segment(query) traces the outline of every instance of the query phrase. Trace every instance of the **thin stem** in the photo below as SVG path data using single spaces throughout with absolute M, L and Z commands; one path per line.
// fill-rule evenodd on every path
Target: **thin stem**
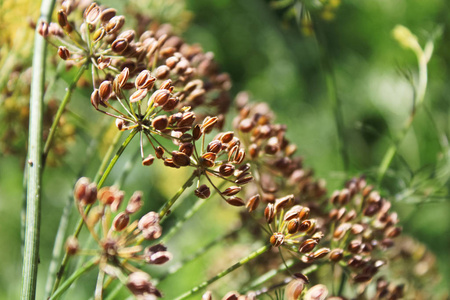
M 191 208 L 184 214 L 182 218 L 178 220 L 176 224 L 172 227 L 166 235 L 162 238 L 161 243 L 165 243 L 177 233 L 179 229 L 181 229 L 184 223 L 192 217 L 201 207 L 205 204 L 207 199 L 198 198 L 197 200 Z M 219 188 L 221 189 L 223 187 L 224 183 L 222 183 Z
M 65 281 L 63 283 L 52 295 L 49 299 L 50 300 L 54 300 L 56 299 L 64 293 L 71 285 L 74 282 L 82 275 L 87 272 L 95 266 L 98 262 L 99 257 L 95 257 L 95 258 L 89 261 L 84 265 L 80 268 L 78 269 Z
M 97 184 L 97 188 L 100 189 L 116 163 L 118 159 L 131 141 L 138 131 L 133 130 L 118 150 L 115 156 L 111 160 L 105 172 L 101 177 Z M 71 256 L 66 252 L 63 258 L 57 274 L 55 282 L 53 286 L 52 293 L 53 295 L 56 291 L 60 283 L 66 266 Z M 76 226 L 76 228 L 73 234 L 74 237 L 78 237 L 80 233 L 84 223 L 82 218 L 80 218 Z M 88 205 L 85 210 L 85 214 L 87 214 L 93 205 Z
M 341 296 L 344 290 L 345 285 L 347 277 L 346 279 L 346 273 L 343 271 L 341 275 L 341 279 L 338 291 L 338 296 Z
M 264 253 L 268 251 L 271 247 L 271 245 L 266 245 L 253 252 L 230 267 L 223 271 L 219 273 L 215 276 L 206 281 L 203 282 L 182 295 L 178 296 L 175 300 L 179 300 L 184 299 L 190 296 L 195 294 L 201 290 L 219 279 L 223 277 L 242 266 Z
M 120 140 L 121 137 L 123 132 L 122 131 L 118 131 L 113 139 L 110 144 L 107 151 L 104 156 L 100 166 L 95 176 L 94 181 L 94 182 L 98 182 L 104 173 L 105 169 L 107 166 L 109 160 L 110 160 L 114 150 Z
M 47 46 L 46 40 L 36 30 L 35 35 L 32 76 L 30 102 L 28 163 L 27 176 L 28 181 L 27 190 L 27 202 L 26 221 L 24 251 L 22 274 L 22 280 L 21 299 L 35 299 L 36 291 L 36 284 L 38 268 L 39 251 L 40 219 L 41 193 L 42 165 L 42 125 L 44 88 L 46 64 L 45 62 Z M 38 22 L 43 21 L 50 22 L 55 0 L 43 0 L 41 7 L 41 14 Z
M 159 215 L 161 219 L 165 217 L 173 205 L 187 188 L 191 186 L 193 184 L 194 180 L 197 176 L 197 172 L 195 170 L 190 177 L 177 192 L 169 201 L 164 204 L 164 205 L 161 209 Z
M 50 131 L 45 144 L 43 154 L 43 166 L 44 166 L 55 136 L 60 119 L 62 116 L 67 105 L 70 101 L 72 95 L 77 83 L 85 71 L 88 67 L 89 61 L 87 61 L 78 71 L 78 72 L 71 82 L 66 90 L 66 93 L 58 109 L 51 126 Z

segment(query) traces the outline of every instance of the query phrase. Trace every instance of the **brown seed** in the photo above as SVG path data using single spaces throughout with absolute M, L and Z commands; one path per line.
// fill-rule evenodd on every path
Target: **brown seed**
M 93 24 L 97 22 L 99 18 L 101 13 L 101 9 L 100 8 L 96 3 L 92 3 L 85 11 L 84 13 L 84 17 L 87 23 L 89 24 Z
M 241 187 L 236 186 L 233 186 L 229 187 L 222 192 L 222 195 L 227 196 L 233 196 L 240 192 L 241 191 Z
M 123 16 L 115 16 L 111 18 L 105 27 L 108 34 L 112 34 L 111 35 L 119 31 L 123 26 L 125 22 L 125 17 Z
M 125 130 L 126 123 L 123 119 L 119 119 L 117 118 L 115 122 L 116 127 L 121 131 Z
M 299 231 L 300 227 L 300 221 L 297 219 L 293 219 L 289 221 L 287 228 L 289 233 L 292 234 L 297 233 Z
M 288 205 L 293 202 L 294 198 L 294 196 L 293 194 L 280 198 L 276 199 L 275 204 L 275 209 L 276 211 L 280 211 Z
M 194 149 L 194 145 L 192 143 L 188 142 L 181 144 L 179 148 L 179 151 L 182 152 L 188 156 L 191 156 L 193 153 Z
M 43 21 L 41 21 L 38 26 L 37 29 L 38 33 L 45 38 L 47 38 L 49 34 L 49 24 L 47 22 Z
M 129 78 L 130 71 L 128 67 L 126 67 L 121 71 L 122 72 L 117 75 L 115 80 L 117 80 L 119 88 L 123 88 L 127 82 Z
M 181 167 L 187 166 L 190 164 L 190 160 L 189 156 L 182 152 L 176 152 L 172 154 L 172 158 L 173 162 L 176 166 Z
M 257 194 L 253 196 L 247 201 L 246 207 L 250 213 L 255 210 L 256 210 L 259 205 L 260 201 L 260 196 L 261 195 Z
M 68 49 L 66 47 L 60 46 L 58 49 L 58 55 L 59 55 L 61 59 L 66 60 L 69 58 L 70 58 L 70 53 Z
M 236 162 L 234 163 L 240 164 L 244 161 L 245 157 L 245 151 L 244 149 L 240 149 L 237 153 L 234 160 Z
M 212 152 L 206 152 L 206 153 L 202 155 L 202 157 L 204 160 L 208 160 L 214 162 L 216 159 L 216 154 Z
M 312 227 L 313 226 L 313 222 L 310 220 L 305 220 L 300 223 L 298 231 L 303 232 L 309 231 Z
M 179 61 L 179 58 L 174 56 L 172 56 L 166 59 L 166 64 L 170 69 L 174 68 Z
M 234 165 L 227 163 L 226 164 L 222 164 L 219 168 L 219 174 L 225 177 L 231 176 L 234 172 L 235 168 Z
M 84 197 L 80 200 L 83 205 L 87 205 L 95 203 L 95 202 L 97 199 L 97 187 L 95 183 L 90 183 L 86 188 Z
M 211 193 L 209 187 L 206 185 L 204 184 L 200 186 L 195 190 L 195 194 L 198 198 L 205 199 L 209 198 Z
M 234 196 L 231 197 L 226 199 L 227 203 L 233 206 L 244 206 L 245 204 L 245 203 L 241 198 Z
M 388 238 L 394 238 L 400 235 L 402 231 L 402 228 L 400 227 L 389 227 L 385 232 L 385 236 Z
M 255 125 L 253 120 L 249 118 L 245 119 L 243 119 L 239 124 L 239 130 L 245 133 L 250 132 L 253 128 Z
M 257 158 L 259 154 L 259 147 L 255 144 L 254 143 L 249 146 L 249 151 L 248 149 L 250 157 L 253 159 Z
M 160 265 L 165 263 L 169 261 L 172 257 L 172 255 L 167 251 L 159 251 L 157 252 L 152 254 L 147 258 L 146 259 L 147 263 L 156 265 Z
M 101 70 L 103 70 L 111 65 L 111 58 L 107 57 L 104 57 L 102 56 L 97 59 L 98 68 Z M 113 84 L 114 86 L 114 81 Z
M 250 175 L 250 176 L 245 177 L 237 179 L 236 181 L 235 179 L 235 183 L 238 185 L 244 185 L 252 181 L 253 180 L 253 176 Z
M 195 114 L 192 112 L 188 112 L 184 114 L 183 115 L 183 116 L 179 122 L 178 123 L 178 127 L 181 128 L 186 127 L 190 128 L 195 120 L 196 118 Z
M 329 257 L 331 261 L 336 262 L 340 261 L 343 257 L 343 250 L 338 248 L 337 249 L 333 249 L 330 253 L 330 255 Z
M 95 109 L 98 109 L 98 105 L 101 103 L 99 94 L 99 90 L 98 89 L 94 89 L 94 90 L 91 95 L 90 100 L 91 100 L 91 104 L 93 105 Z
M 343 189 L 340 193 L 338 199 L 338 201 L 340 205 L 344 205 L 348 203 L 350 199 L 350 193 L 348 189 Z
M 159 88 L 159 89 L 164 90 L 162 89 L 169 90 L 170 90 L 172 85 L 172 80 L 170 79 L 168 79 L 163 82 L 161 84 Z
M 199 124 L 196 124 L 194 127 L 193 132 L 193 136 L 194 140 L 198 140 L 202 135 L 203 134 L 202 132 Z
M 113 227 L 115 231 L 121 231 L 127 227 L 129 223 L 129 216 L 127 213 L 123 212 L 121 212 L 114 218 L 113 223 Z
M 268 223 L 270 224 L 273 220 L 276 212 L 275 211 L 274 205 L 272 203 L 268 203 L 264 211 L 264 215 L 267 222 Z
M 228 161 L 233 162 L 234 162 L 235 158 L 238 153 L 239 149 L 239 147 L 240 146 L 236 145 L 232 147 L 228 154 Z
M 228 132 L 223 133 L 220 137 L 221 142 L 224 143 L 228 143 L 232 140 L 234 136 L 234 132 L 230 131 Z
M 180 102 L 178 98 L 170 97 L 167 102 L 164 104 L 163 109 L 165 111 L 170 111 L 174 110 L 179 103 Z
M 165 65 L 160 65 L 155 71 L 155 77 L 160 80 L 166 79 L 169 76 L 170 72 L 170 68 Z
M 357 274 L 357 275 L 353 277 L 353 281 L 357 283 L 361 283 L 369 281 L 372 279 L 372 276 L 367 274 Z
M 153 128 L 157 130 L 163 130 L 167 128 L 169 122 L 167 116 L 165 115 L 160 115 L 153 119 L 152 124 Z
M 310 209 L 307 207 L 303 207 L 300 211 L 298 215 L 298 216 L 300 220 L 304 220 L 308 218 L 310 213 Z
M 155 149 L 155 154 L 158 159 L 159 159 L 163 158 L 164 153 L 164 149 L 160 146 L 157 146 Z
M 143 198 L 142 192 L 138 191 L 135 191 L 128 202 L 125 213 L 126 212 L 128 214 L 132 214 L 138 211 L 142 206 L 142 196 Z
M 218 140 L 213 140 L 208 144 L 207 149 L 208 152 L 212 152 L 216 154 L 217 154 L 221 151 L 222 145 L 222 143 Z
M 163 106 L 166 104 L 170 97 L 170 93 L 169 91 L 164 89 L 160 89 L 153 93 L 149 101 L 149 106 L 153 104 L 155 106 Z
M 270 242 L 274 247 L 278 247 L 282 245 L 284 241 L 285 236 L 281 233 L 274 233 L 270 238 Z
M 209 117 L 209 116 L 205 118 L 201 126 L 201 128 L 204 134 L 208 134 L 212 131 L 214 127 L 217 123 L 218 119 L 217 117 Z
M 299 299 L 304 289 L 305 284 L 304 280 L 300 279 L 294 279 L 290 281 L 286 287 L 285 292 L 285 296 L 287 300 L 295 300 Z
M 93 33 L 93 34 L 92 38 L 94 42 L 95 43 L 96 43 L 103 39 L 103 38 L 106 34 L 106 32 L 104 28 L 102 27 L 98 29 Z
M 138 102 L 142 100 L 147 96 L 148 92 L 148 90 L 146 89 L 142 89 L 135 91 L 130 97 L 130 102 L 133 103 Z
M 118 39 L 116 39 L 111 45 L 111 47 L 112 51 L 120 54 L 124 52 L 128 47 L 129 44 L 127 40 L 122 38 Z
M 64 11 L 65 10 L 60 9 L 57 14 L 57 17 L 59 25 L 63 28 L 68 24 L 67 15 Z
M 234 291 L 231 291 L 227 293 L 222 299 L 223 300 L 238 300 L 239 298 L 239 293 Z
M 322 248 L 315 251 L 315 252 L 310 255 L 315 259 L 319 259 L 325 257 L 329 252 L 330 254 L 330 249 L 328 248 Z
M 106 80 L 108 81 L 103 81 L 100 85 L 98 90 L 99 90 L 100 101 L 105 102 L 110 98 L 112 91 L 112 85 L 111 81 L 110 81 Z
M 328 294 L 328 290 L 325 285 L 319 284 L 317 284 L 309 289 L 304 296 L 303 300 L 323 300 L 327 299 Z
M 81 177 L 76 183 L 74 189 L 74 196 L 76 200 L 81 201 L 84 197 L 86 193 L 86 190 L 90 182 L 88 178 L 84 177 Z
M 135 83 L 136 89 L 151 89 L 156 79 L 155 77 L 151 76 L 151 75 L 150 71 L 146 70 L 143 70 L 136 78 Z
M 348 223 L 342 223 L 336 228 L 333 234 L 333 236 L 335 239 L 339 239 L 343 238 L 346 233 L 351 227 L 352 226 Z
M 351 233 L 355 235 L 362 233 L 364 230 L 364 226 L 360 224 L 353 224 L 351 228 Z
M 149 155 L 145 158 L 142 161 L 142 165 L 147 166 L 148 166 L 152 165 L 154 161 L 154 158 L 151 154 Z
M 100 16 L 100 19 L 102 23 L 106 23 L 110 21 L 116 14 L 116 10 L 113 8 L 108 8 L 103 10 Z
M 301 211 L 303 207 L 300 205 L 296 205 L 292 207 L 285 213 L 284 217 L 284 221 L 290 221 L 290 220 L 298 218 L 298 215 L 300 211 Z
M 311 252 L 318 243 L 316 240 L 312 239 L 308 239 L 301 243 L 301 244 L 299 248 L 299 252 L 302 253 L 306 253 Z

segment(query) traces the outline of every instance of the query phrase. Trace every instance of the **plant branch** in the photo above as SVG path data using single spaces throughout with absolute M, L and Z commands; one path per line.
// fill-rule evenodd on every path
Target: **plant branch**
M 40 219 L 42 164 L 42 127 L 43 105 L 44 88 L 46 64 L 45 63 L 47 44 L 46 40 L 36 30 L 35 35 L 32 76 L 30 102 L 30 107 L 28 151 L 27 186 L 27 201 L 25 237 L 22 273 L 22 280 L 21 299 L 35 299 L 39 256 Z M 55 0 L 44 0 L 41 5 L 41 12 L 39 21 L 50 22 Z
M 43 166 L 45 166 L 45 163 L 53 142 L 57 129 L 60 119 L 67 105 L 70 101 L 73 92 L 79 80 L 85 71 L 88 67 L 89 61 L 87 61 L 78 71 L 78 72 L 71 82 L 68 87 L 65 95 L 58 109 L 51 126 L 50 131 L 45 144 L 43 154 Z
M 271 245 L 266 245 L 253 252 L 230 267 L 223 271 L 219 273 L 215 276 L 206 281 L 203 282 L 182 295 L 178 296 L 175 300 L 179 300 L 184 299 L 190 296 L 195 294 L 201 290 L 219 279 L 223 277 L 254 259 L 264 253 L 268 251 L 271 247 Z

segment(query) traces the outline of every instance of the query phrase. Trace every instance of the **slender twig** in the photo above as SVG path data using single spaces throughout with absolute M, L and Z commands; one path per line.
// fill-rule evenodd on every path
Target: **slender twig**
M 194 171 L 190 177 L 177 192 L 169 201 L 164 204 L 164 205 L 161 209 L 159 215 L 161 219 L 165 217 L 173 205 L 178 199 L 186 189 L 192 185 L 195 178 L 198 176 L 196 171 Z
M 27 190 L 27 202 L 26 221 L 24 251 L 22 274 L 22 284 L 21 299 L 34 299 L 36 294 L 36 284 L 38 267 L 39 253 L 40 217 L 40 213 L 42 162 L 42 127 L 43 105 L 44 88 L 46 64 L 45 63 L 47 44 L 46 40 L 36 30 L 35 35 L 31 89 L 30 103 L 28 163 L 27 176 L 28 181 Z M 41 7 L 41 11 L 39 21 L 43 21 L 50 22 L 55 0 L 43 0 Z
M 58 298 L 60 296 L 70 287 L 72 283 L 76 281 L 80 276 L 88 271 L 94 267 L 98 262 L 99 258 L 95 257 L 80 268 L 78 269 L 56 290 L 49 299 L 50 300 L 54 300 Z
M 45 166 L 45 163 L 53 142 L 61 116 L 62 116 L 67 105 L 70 101 L 72 95 L 77 83 L 85 71 L 88 67 L 89 61 L 87 61 L 78 71 L 78 72 L 71 82 L 66 90 L 66 93 L 58 109 L 51 126 L 50 131 L 45 144 L 43 154 L 43 166 Z
M 138 131 L 133 130 L 122 144 L 115 155 L 111 160 L 109 164 L 104 173 L 98 182 L 97 185 L 98 188 L 101 188 L 112 169 L 121 155 Z M 52 291 L 52 296 L 56 291 L 60 283 L 66 266 L 71 256 L 66 252 L 63 258 L 57 274 L 56 279 Z M 73 234 L 74 237 L 77 237 L 80 233 L 83 226 L 83 220 L 84 219 L 80 218 L 76 226 L 76 228 Z M 86 206 L 85 215 L 90 211 L 91 205 Z
M 184 214 L 182 218 L 177 221 L 175 225 L 171 228 L 167 234 L 165 234 L 161 241 L 161 243 L 165 243 L 177 233 L 179 229 L 181 229 L 184 223 L 188 220 L 197 212 L 201 209 L 206 202 L 207 199 L 198 198 L 197 200 L 191 208 Z M 222 183 L 219 187 L 220 190 L 223 187 L 224 183 Z
M 264 253 L 268 251 L 271 247 L 271 245 L 266 245 L 253 252 L 230 267 L 223 271 L 219 273 L 215 276 L 205 281 L 183 294 L 177 297 L 175 300 L 179 300 L 184 299 L 190 296 L 195 294 L 212 283 L 223 277 L 254 259 Z

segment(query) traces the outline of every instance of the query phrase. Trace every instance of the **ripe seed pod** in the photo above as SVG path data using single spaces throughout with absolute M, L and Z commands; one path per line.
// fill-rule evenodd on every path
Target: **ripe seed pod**
M 246 206 L 249 212 L 251 213 L 252 211 L 256 210 L 259 205 L 260 200 L 260 196 L 259 194 L 255 194 L 257 195 L 252 196 L 247 202 Z
M 155 71 L 155 77 L 160 80 L 166 79 L 169 75 L 170 73 L 170 69 L 169 67 L 165 65 L 160 65 Z
M 81 202 L 83 205 L 94 204 L 97 199 L 97 187 L 95 183 L 90 183 L 86 188 L 84 196 L 81 200 Z
M 301 279 L 294 279 L 290 281 L 286 287 L 285 291 L 286 299 L 289 300 L 295 300 L 299 299 L 304 289 L 305 282 Z
M 140 89 L 136 91 L 130 96 L 130 102 L 133 103 L 143 100 L 147 95 L 148 91 L 147 89 Z
M 245 158 L 245 151 L 244 149 L 240 149 L 236 154 L 234 161 L 238 164 L 241 164 Z
M 312 239 L 308 239 L 303 242 L 302 243 L 299 248 L 299 252 L 302 253 L 306 253 L 311 252 L 318 243 L 316 240 Z
M 128 214 L 132 214 L 138 211 L 142 206 L 142 192 L 138 191 L 134 192 L 132 196 L 131 196 L 126 208 L 125 212 Z
M 163 130 L 167 128 L 169 122 L 167 116 L 165 115 L 161 115 L 153 119 L 152 124 L 153 128 L 157 130 Z
M 119 38 L 123 38 L 127 40 L 129 42 L 127 43 L 132 43 L 135 37 L 135 31 L 133 30 L 125 30 L 127 31 L 123 31 L 118 37 Z
M 179 151 L 184 153 L 185 154 L 190 157 L 193 153 L 194 149 L 194 145 L 192 143 L 188 142 L 181 144 L 179 148 Z
M 169 91 L 164 89 L 160 89 L 160 90 L 155 91 L 152 95 L 149 101 L 149 105 L 153 104 L 155 106 L 163 106 L 166 104 L 170 97 L 170 93 Z
M 117 128 L 121 131 L 125 130 L 125 128 L 126 122 L 122 119 L 116 119 L 115 124 Z
M 239 130 L 245 133 L 249 132 L 253 129 L 255 125 L 253 120 L 249 118 L 245 119 L 243 119 L 239 124 Z
M 69 50 L 65 47 L 64 46 L 60 46 L 58 49 L 58 55 L 59 55 L 61 59 L 66 60 L 69 58 L 70 58 L 70 54 Z
M 101 13 L 101 9 L 100 8 L 96 3 L 92 3 L 85 11 L 84 13 L 84 17 L 86 21 L 86 23 L 91 24 L 91 25 L 96 23 L 99 18 Z
M 274 233 L 270 238 L 270 242 L 274 247 L 278 247 L 282 245 L 284 241 L 285 236 L 281 233 L 277 232 L 278 233 Z
M 119 31 L 123 26 L 125 22 L 125 17 L 123 16 L 115 16 L 111 18 L 105 27 L 108 34 L 113 34 Z
M 312 224 L 311 220 L 305 220 L 300 223 L 298 231 L 302 232 L 306 232 L 306 231 L 310 230 L 311 226 L 312 228 L 313 222 Z
M 311 254 L 312 258 L 317 259 L 319 259 L 325 257 L 329 252 L 330 254 L 330 249 L 328 248 L 322 248 L 315 251 L 315 252 Z
M 142 161 L 142 165 L 144 166 L 148 166 L 152 165 L 154 161 L 154 158 L 151 154 L 149 155 L 145 158 Z
M 231 176 L 234 173 L 235 169 L 234 165 L 227 163 L 226 164 L 222 164 L 219 168 L 219 174 L 225 177 Z
M 64 11 L 65 10 L 60 9 L 57 14 L 57 17 L 59 25 L 63 28 L 68 24 L 67 15 Z
M 304 220 L 308 218 L 309 217 L 310 209 L 307 207 L 303 207 L 298 214 L 298 216 L 300 220 Z
M 273 204 L 271 203 L 269 203 L 266 207 L 264 211 L 264 215 L 266 219 L 267 223 L 269 223 L 269 224 L 273 221 L 275 214 L 275 209 Z
M 126 39 L 120 38 L 121 39 L 116 39 L 111 45 L 111 49 L 112 51 L 120 54 L 126 51 L 129 45 L 128 41 Z
M 165 263 L 169 261 L 172 257 L 172 255 L 167 251 L 159 251 L 157 252 L 152 254 L 147 258 L 146 256 L 146 262 L 150 264 L 160 265 Z
M 129 223 L 129 216 L 127 213 L 123 212 L 121 212 L 115 217 L 112 224 L 113 224 L 113 229 L 116 231 L 121 231 L 127 227 Z
M 292 194 L 278 199 L 276 199 L 275 204 L 275 210 L 278 211 L 279 211 L 284 208 L 289 204 L 293 202 L 294 198 L 294 195 Z
M 185 127 L 190 128 L 195 120 L 196 118 L 195 114 L 192 112 L 186 112 L 178 123 L 178 127 L 181 128 Z
M 297 219 L 293 219 L 289 221 L 287 228 L 289 233 L 292 234 L 293 234 L 299 231 L 300 225 L 300 221 Z
M 103 10 L 101 14 L 100 15 L 100 20 L 102 23 L 106 23 L 110 21 L 116 14 L 116 10 L 113 8 L 108 8 L 104 10 Z
M 206 185 L 204 184 L 200 186 L 195 190 L 195 194 L 198 198 L 205 199 L 209 198 L 211 193 L 209 187 Z
M 212 152 L 216 154 L 217 154 L 221 151 L 222 145 L 222 143 L 218 140 L 213 140 L 208 144 L 207 149 L 208 152 Z
M 223 142 L 221 143 L 228 143 L 232 140 L 234 136 L 234 132 L 230 131 L 228 132 L 226 132 L 221 135 L 219 139 Z
M 179 167 L 187 166 L 190 164 L 190 160 L 189 156 L 182 152 L 176 152 L 172 154 L 172 159 L 174 164 Z
M 201 126 L 201 128 L 204 134 L 208 134 L 212 131 L 218 120 L 218 118 L 216 117 L 212 117 L 212 118 L 208 116 L 209 117 L 206 117 Z
M 105 102 L 110 98 L 112 91 L 112 85 L 111 81 L 106 80 L 101 83 L 98 90 L 99 90 L 100 101 Z
M 232 186 L 230 187 L 229 187 L 221 193 L 223 194 L 221 195 L 228 196 L 233 196 L 240 192 L 241 190 L 241 188 L 237 186 Z
M 340 261 L 343 257 L 343 250 L 338 248 L 337 249 L 333 249 L 330 253 L 330 255 L 329 257 L 332 262 L 336 262 Z
M 244 201 L 241 198 L 234 196 L 231 197 L 226 199 L 227 203 L 233 206 L 243 206 L 245 205 Z
M 212 293 L 210 291 L 206 291 L 208 292 L 205 292 L 202 296 L 201 300 L 212 300 Z
M 156 78 L 152 76 L 151 75 L 150 71 L 146 70 L 143 70 L 136 78 L 135 83 L 136 89 L 151 89 L 153 86 L 154 81 L 155 83 Z
M 122 72 L 117 75 L 115 80 L 117 80 L 118 84 L 119 87 L 122 88 L 124 87 L 129 78 L 129 76 L 130 72 L 128 67 L 126 67 L 121 71 Z
M 253 179 L 253 178 L 250 174 L 250 176 L 245 177 L 237 179 L 236 181 L 235 179 L 235 183 L 238 185 L 244 185 L 252 181 Z
M 98 106 L 101 102 L 99 94 L 99 90 L 97 89 L 95 89 L 91 94 L 90 101 L 91 99 L 91 104 L 93 105 L 95 109 L 98 109 Z
M 81 199 L 83 199 L 86 193 L 86 190 L 90 182 L 88 178 L 84 177 L 81 177 L 76 183 L 74 189 L 74 196 L 76 200 L 81 201 Z
M 155 150 L 155 154 L 158 159 L 161 159 L 162 158 L 164 154 L 164 150 L 161 146 L 157 146 Z
M 174 110 L 179 103 L 180 102 L 178 98 L 170 97 L 167 102 L 163 105 L 163 110 L 166 111 L 170 111 Z

